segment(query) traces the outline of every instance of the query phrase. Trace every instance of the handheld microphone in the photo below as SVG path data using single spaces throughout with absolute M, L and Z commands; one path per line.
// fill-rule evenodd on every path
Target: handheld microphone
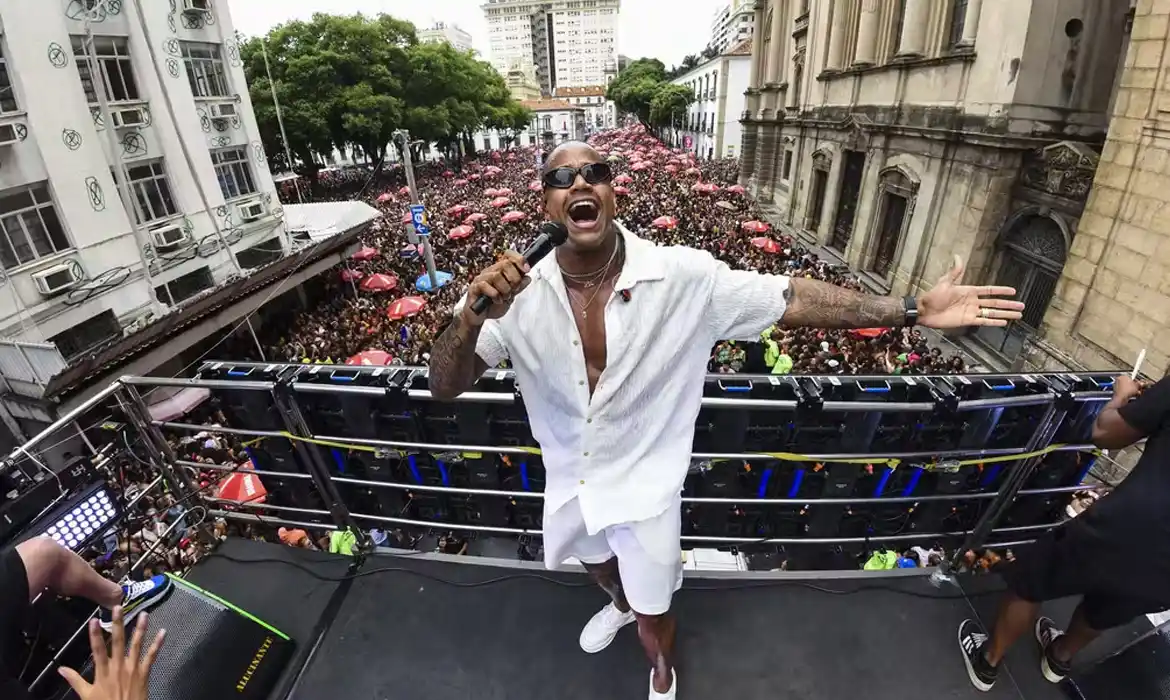
M 538 236 L 523 254 L 525 261 L 530 267 L 535 265 L 552 251 L 556 247 L 564 243 L 568 237 L 568 229 L 564 224 L 553 221 L 542 223 Z M 490 297 L 480 296 L 472 306 L 472 311 L 478 315 L 484 314 L 493 301 Z

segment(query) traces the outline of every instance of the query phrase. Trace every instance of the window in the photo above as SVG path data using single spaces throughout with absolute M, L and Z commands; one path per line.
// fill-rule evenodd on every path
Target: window
M 224 97 L 231 95 L 225 68 L 218 45 L 188 42 L 181 42 L 181 52 L 192 91 L 195 97 Z
M 948 40 L 948 47 L 953 49 L 958 45 L 961 40 L 964 31 L 966 11 L 968 0 L 953 0 L 949 29 Z
M 124 332 L 113 311 L 106 310 L 54 336 L 49 339 L 67 360 L 72 360 L 97 346 L 121 337 Z
M 130 167 L 128 173 L 129 184 L 132 195 L 135 218 L 139 224 L 145 224 L 175 215 L 177 211 L 162 162 L 157 161 L 152 163 Z
M 0 114 L 7 112 L 14 112 L 18 109 L 15 97 L 14 90 L 8 70 L 7 65 L 7 61 L 3 52 L 3 44 L 0 42 Z
M 215 286 L 214 280 L 208 267 L 203 267 L 155 288 L 156 294 L 160 301 L 168 305 L 173 306 L 196 295 L 200 292 Z
M 257 189 L 252 176 L 246 151 L 242 146 L 211 151 L 211 157 L 224 198 L 228 200 L 256 193 Z
M 132 67 L 126 38 L 94 37 L 93 51 L 103 79 L 107 101 L 115 102 L 140 100 L 140 95 Z M 91 104 L 99 102 L 88 60 L 88 53 L 84 37 L 75 37 L 72 40 L 73 51 L 87 100 Z
M 276 238 L 271 238 L 245 250 L 236 253 L 237 261 L 242 269 L 254 269 L 262 267 L 281 258 L 283 254 L 281 242 Z
M 785 151 L 783 162 L 782 177 L 782 181 L 788 181 L 791 179 L 791 175 L 793 156 L 793 151 L 790 149 Z
M 57 215 L 46 182 L 0 192 L 0 264 L 9 269 L 70 248 L 70 244 Z

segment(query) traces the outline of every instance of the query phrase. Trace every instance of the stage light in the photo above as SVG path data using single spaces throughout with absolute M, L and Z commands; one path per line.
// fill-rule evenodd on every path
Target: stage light
M 84 547 L 98 535 L 117 520 L 119 508 L 117 502 L 110 494 L 104 482 L 99 482 L 88 487 L 39 519 L 26 532 L 22 540 L 42 535 L 47 535 L 62 545 L 74 551 L 78 551 Z

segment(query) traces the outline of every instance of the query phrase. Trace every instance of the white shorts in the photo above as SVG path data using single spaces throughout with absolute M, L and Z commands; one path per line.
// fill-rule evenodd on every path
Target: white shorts
M 681 501 L 677 500 L 661 514 L 648 520 L 609 527 L 589 536 L 580 508 L 579 500 L 575 498 L 553 513 L 544 512 L 543 537 L 546 568 L 553 569 L 572 558 L 586 564 L 601 564 L 617 556 L 623 591 L 632 609 L 644 615 L 661 615 L 669 611 L 673 593 L 682 586 L 681 527 Z

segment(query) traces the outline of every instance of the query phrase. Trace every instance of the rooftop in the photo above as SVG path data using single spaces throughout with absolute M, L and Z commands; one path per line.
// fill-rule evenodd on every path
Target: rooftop
M 597 96 L 605 96 L 607 91 L 607 87 L 603 85 L 596 85 L 594 86 L 571 87 L 563 88 L 557 88 L 555 92 L 555 97 L 559 98 L 574 97 Z
M 530 100 L 522 101 L 521 104 L 527 109 L 538 112 L 547 111 L 582 110 L 580 106 L 574 105 L 564 100 L 550 99 L 543 99 L 539 100 Z

